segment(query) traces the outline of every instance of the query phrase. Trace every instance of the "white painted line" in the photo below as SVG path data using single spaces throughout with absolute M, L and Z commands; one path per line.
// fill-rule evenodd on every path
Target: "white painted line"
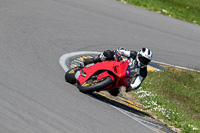
M 103 52 L 88 51 L 81 51 L 77 52 L 74 52 L 65 54 L 61 56 L 59 62 L 62 67 L 66 73 L 69 69 L 67 66 L 66 61 L 71 57 L 79 55 L 82 55 L 87 54 L 85 55 L 90 54 L 97 54 L 97 55 L 102 53 Z M 169 64 L 162 62 L 152 60 L 153 63 L 162 64 L 160 65 L 165 65 L 177 68 L 188 70 L 200 72 L 199 70 L 190 69 L 185 67 L 178 66 Z
M 109 106 L 111 106 L 119 111 L 132 119 L 133 119 L 146 127 L 156 132 L 156 133 L 160 133 L 159 132 L 154 130 L 155 129 L 151 129 L 153 128 L 141 122 L 139 119 L 129 115 L 123 110 L 119 108 L 112 105 Z
M 156 71 L 160 71 L 161 70 L 157 68 L 150 65 L 147 66 L 149 66 L 156 70 Z

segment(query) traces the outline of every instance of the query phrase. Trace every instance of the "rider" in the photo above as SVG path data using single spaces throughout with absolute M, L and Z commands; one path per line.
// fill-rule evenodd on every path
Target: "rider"
M 126 88 L 126 92 L 132 91 L 138 89 L 140 86 L 143 80 L 146 78 L 147 74 L 147 66 L 152 59 L 152 55 L 153 55 L 151 50 L 147 48 L 143 48 L 138 52 L 130 50 L 125 50 L 125 49 L 120 47 L 119 49 L 113 51 L 109 50 L 104 51 L 103 54 L 101 54 L 96 57 L 88 59 L 83 60 L 84 66 L 91 63 L 95 63 L 104 61 L 109 60 L 121 60 L 121 56 L 127 57 L 127 58 L 130 62 L 128 68 L 129 74 L 132 78 L 132 81 L 129 87 Z M 115 89 L 109 92 L 111 95 L 116 96 L 119 94 L 120 90 L 121 89 Z

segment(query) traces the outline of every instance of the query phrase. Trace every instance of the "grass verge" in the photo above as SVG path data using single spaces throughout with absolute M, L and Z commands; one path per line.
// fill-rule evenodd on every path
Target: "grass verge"
M 140 100 L 145 110 L 151 110 L 152 115 L 155 115 L 167 125 L 175 127 L 182 130 L 181 132 L 188 133 L 194 132 L 195 133 L 200 132 L 200 72 L 189 71 L 166 70 L 162 71 L 154 72 L 150 72 L 138 91 L 129 92 Z M 181 131 L 176 131 L 179 132 Z
M 200 16 L 199 18 L 200 10 L 200 0 L 119 0 L 119 1 L 127 3 L 153 11 L 161 14 L 166 15 L 170 17 L 176 18 L 181 20 L 186 21 L 191 23 L 200 25 Z

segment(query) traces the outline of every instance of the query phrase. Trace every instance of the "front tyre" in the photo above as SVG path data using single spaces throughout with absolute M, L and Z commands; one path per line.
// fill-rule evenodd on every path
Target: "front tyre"
M 75 69 L 71 69 L 67 71 L 65 75 L 65 78 L 66 82 L 73 84 L 77 83 L 76 82 L 75 75 L 76 74 L 76 70 Z
M 113 81 L 111 77 L 105 77 L 105 78 L 98 80 L 91 81 L 87 81 L 81 85 L 79 83 L 78 86 L 79 90 L 84 93 L 90 93 L 95 91 L 99 91 L 107 87 L 112 85 L 113 83 Z

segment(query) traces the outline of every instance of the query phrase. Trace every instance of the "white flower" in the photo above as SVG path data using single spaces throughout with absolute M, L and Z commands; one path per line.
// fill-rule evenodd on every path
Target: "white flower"
M 167 13 L 168 11 L 164 9 L 162 9 L 162 12 Z
M 160 14 L 161 12 L 162 11 L 158 11 L 156 12 Z
M 170 119 L 169 115 L 167 114 L 165 117 L 169 119 Z
M 165 113 L 166 112 L 162 111 L 162 114 L 165 115 Z
M 194 127 L 193 130 L 199 130 L 199 129 Z
M 126 4 L 126 1 L 122 0 L 120 1 L 125 4 Z
M 145 106 L 145 108 L 150 108 L 152 106 Z
M 156 106 L 157 106 L 157 100 L 156 102 L 152 101 L 151 102 L 152 104 Z

